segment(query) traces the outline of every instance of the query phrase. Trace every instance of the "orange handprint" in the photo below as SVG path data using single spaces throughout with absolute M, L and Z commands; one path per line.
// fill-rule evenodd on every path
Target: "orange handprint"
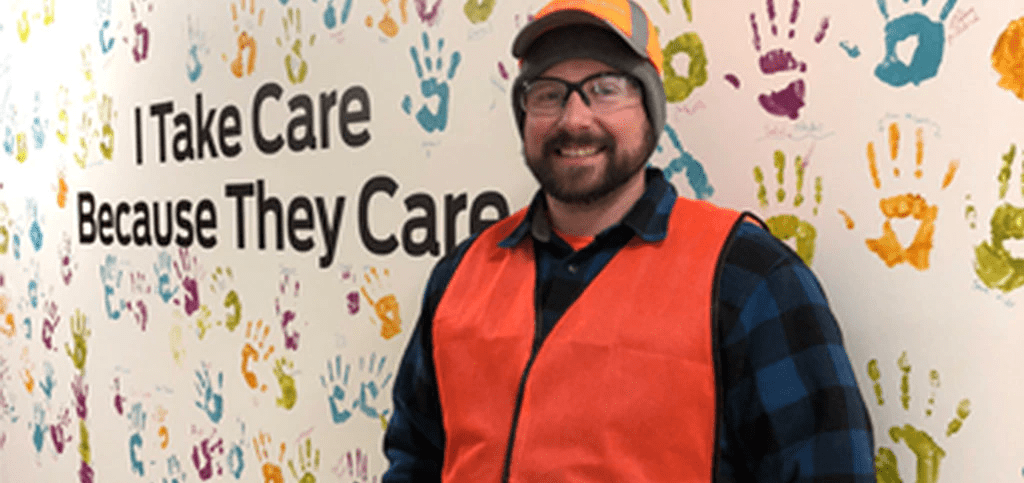
M 242 352 L 241 372 L 246 383 L 250 388 L 255 389 L 258 387 L 261 392 L 265 392 L 267 388 L 266 384 L 260 384 L 256 375 L 249 367 L 250 362 L 266 361 L 276 348 L 272 345 L 269 345 L 264 352 L 264 346 L 270 331 L 269 325 L 264 325 L 262 320 L 259 320 L 254 324 L 252 320 L 247 323 L 246 334 L 247 341 L 243 347 Z
M 253 436 L 253 445 L 258 461 L 263 464 L 261 468 L 264 479 L 264 483 L 283 483 L 284 481 L 281 465 L 286 448 L 284 441 L 279 446 L 280 450 L 277 459 L 277 463 L 271 461 L 268 449 L 271 448 L 272 439 L 269 434 L 261 431 L 258 436 Z
M 257 39 L 248 32 L 262 25 L 265 11 L 262 7 L 257 14 L 255 10 L 255 0 L 239 0 L 239 4 L 231 3 L 232 19 L 235 23 L 233 29 L 238 35 L 236 42 L 238 49 L 235 58 L 229 63 L 230 71 L 235 77 L 240 78 L 246 75 L 251 75 L 254 71 L 257 52 Z M 240 20 L 239 12 L 246 14 L 246 2 L 248 1 L 248 16 Z M 228 61 L 228 55 L 222 53 L 222 60 Z M 245 29 L 239 24 L 245 23 Z M 247 54 L 243 61 L 243 53 Z
M 929 259 L 932 248 L 938 209 L 937 205 L 929 204 L 922 195 L 914 193 L 905 193 L 879 199 L 879 209 L 885 217 L 883 224 L 881 237 L 865 239 L 867 247 L 873 252 L 890 268 L 905 262 L 918 270 L 925 270 L 929 268 Z M 909 245 L 904 246 L 893 229 L 893 220 L 911 218 L 920 224 Z M 888 125 L 889 158 L 895 164 L 898 158 L 902 131 L 897 123 L 893 122 Z M 923 176 L 924 146 L 923 129 L 919 127 L 916 131 L 914 177 L 920 180 Z M 876 189 L 882 189 L 882 183 L 879 173 L 879 167 L 874 142 L 868 142 L 866 152 L 870 173 Z M 941 189 L 947 188 L 953 180 L 959 165 L 959 161 L 953 160 L 949 164 L 941 183 Z M 901 177 L 901 169 L 894 164 L 892 171 L 893 180 Z M 848 221 L 848 228 L 853 224 Z

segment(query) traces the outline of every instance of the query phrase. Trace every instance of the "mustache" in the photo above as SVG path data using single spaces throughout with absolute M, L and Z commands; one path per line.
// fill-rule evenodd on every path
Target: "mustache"
M 558 149 L 567 145 L 576 144 L 593 144 L 606 146 L 610 148 L 614 151 L 615 143 L 614 138 L 609 134 L 600 135 L 588 132 L 580 134 L 574 134 L 562 130 L 544 142 L 543 147 L 543 152 L 548 153 L 553 153 Z

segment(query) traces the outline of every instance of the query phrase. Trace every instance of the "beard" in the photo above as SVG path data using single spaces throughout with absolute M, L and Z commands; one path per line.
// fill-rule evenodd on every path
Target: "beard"
M 643 129 L 644 143 L 637 151 L 619 151 L 615 139 L 609 134 L 597 135 L 590 133 L 574 135 L 562 130 L 543 143 L 541 155 L 534 157 L 527 155 L 524 148 L 524 157 L 527 165 L 545 193 L 556 200 L 568 204 L 591 204 L 605 197 L 625 184 L 646 166 L 648 159 L 656 147 L 656 142 L 651 127 L 645 123 Z M 554 158 L 560 148 L 573 145 L 593 145 L 599 147 L 599 153 L 605 158 L 605 162 L 598 166 L 568 166 L 557 162 Z

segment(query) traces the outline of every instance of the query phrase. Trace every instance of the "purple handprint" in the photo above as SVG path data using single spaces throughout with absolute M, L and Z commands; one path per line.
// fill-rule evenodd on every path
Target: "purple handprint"
M 42 339 L 44 346 L 47 350 L 57 351 L 57 347 L 53 343 L 53 334 L 57 326 L 60 322 L 60 317 L 57 305 L 54 301 L 49 301 L 44 304 L 45 312 L 42 331 Z
M 175 305 L 182 305 L 186 316 L 190 316 L 198 310 L 200 305 L 198 283 L 197 281 L 200 276 L 200 270 L 197 257 L 189 255 L 189 250 L 186 248 L 179 248 L 179 260 L 175 261 L 173 265 L 181 286 L 184 291 L 183 297 L 174 299 Z
M 73 439 L 68 429 L 71 423 L 70 410 L 65 408 L 58 420 L 58 422 L 50 427 L 51 438 L 57 453 L 62 454 L 66 445 Z
M 761 73 L 768 76 L 784 73 L 794 72 L 805 73 L 807 68 L 806 62 L 801 61 L 789 50 L 781 47 L 772 49 L 762 53 L 762 41 L 755 13 L 750 13 L 750 20 L 753 36 L 754 49 L 760 53 L 758 64 Z M 792 81 L 782 90 L 759 94 L 758 100 L 764 110 L 770 114 L 795 119 L 799 116 L 799 111 L 805 104 L 806 87 L 802 78 Z M 781 37 L 774 0 L 766 0 L 766 12 L 770 27 L 771 36 L 777 40 Z M 788 40 L 793 40 L 796 36 L 795 26 L 799 16 L 800 0 L 793 0 L 792 7 L 788 19 L 789 27 L 783 37 Z M 817 44 L 821 44 L 829 26 L 829 17 L 824 17 L 820 22 L 819 28 L 812 40 Z M 739 80 L 730 73 L 731 79 L 735 87 L 739 85 Z
M 82 374 L 76 374 L 73 378 L 71 384 L 72 391 L 74 396 L 76 413 L 79 419 L 84 421 L 87 417 L 87 408 L 86 403 L 90 386 L 84 382 Z
M 220 455 L 224 454 L 223 441 L 220 437 L 211 445 L 211 438 L 207 438 L 203 440 L 198 445 L 193 445 L 191 458 L 201 480 L 205 481 L 210 479 L 213 475 L 214 471 L 213 464 L 213 453 L 216 452 Z M 219 476 L 223 471 L 218 463 L 216 472 Z M 201 457 L 205 462 L 200 461 Z
M 294 322 L 296 318 L 296 312 L 290 307 L 299 295 L 300 283 L 298 280 L 291 281 L 289 275 L 285 274 L 279 284 L 279 296 L 275 298 L 275 312 L 279 318 L 284 336 L 286 349 L 297 350 L 300 335 L 297 331 L 293 329 L 289 332 L 288 326 Z

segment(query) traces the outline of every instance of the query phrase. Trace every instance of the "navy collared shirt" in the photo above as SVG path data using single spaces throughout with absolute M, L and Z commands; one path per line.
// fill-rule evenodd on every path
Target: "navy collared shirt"
M 721 365 L 717 377 L 724 394 L 717 481 L 798 482 L 875 482 L 872 428 L 836 322 L 816 277 L 794 252 L 763 229 L 743 222 L 724 251 L 718 289 L 717 351 Z M 538 303 L 545 335 L 617 252 L 634 236 L 645 242 L 663 241 L 677 193 L 658 168 L 647 168 L 645 193 L 619 223 L 600 232 L 588 246 L 576 252 L 552 231 L 546 219 L 544 194 L 537 192 L 523 221 L 497 247 L 506 249 L 519 243 L 534 242 Z M 399 368 L 393 394 L 394 410 L 385 435 L 384 447 L 391 466 L 382 478 L 384 482 L 439 482 L 445 442 L 431 340 L 433 315 L 452 276 L 475 237 L 471 236 L 437 264 L 427 284 L 421 313 Z

